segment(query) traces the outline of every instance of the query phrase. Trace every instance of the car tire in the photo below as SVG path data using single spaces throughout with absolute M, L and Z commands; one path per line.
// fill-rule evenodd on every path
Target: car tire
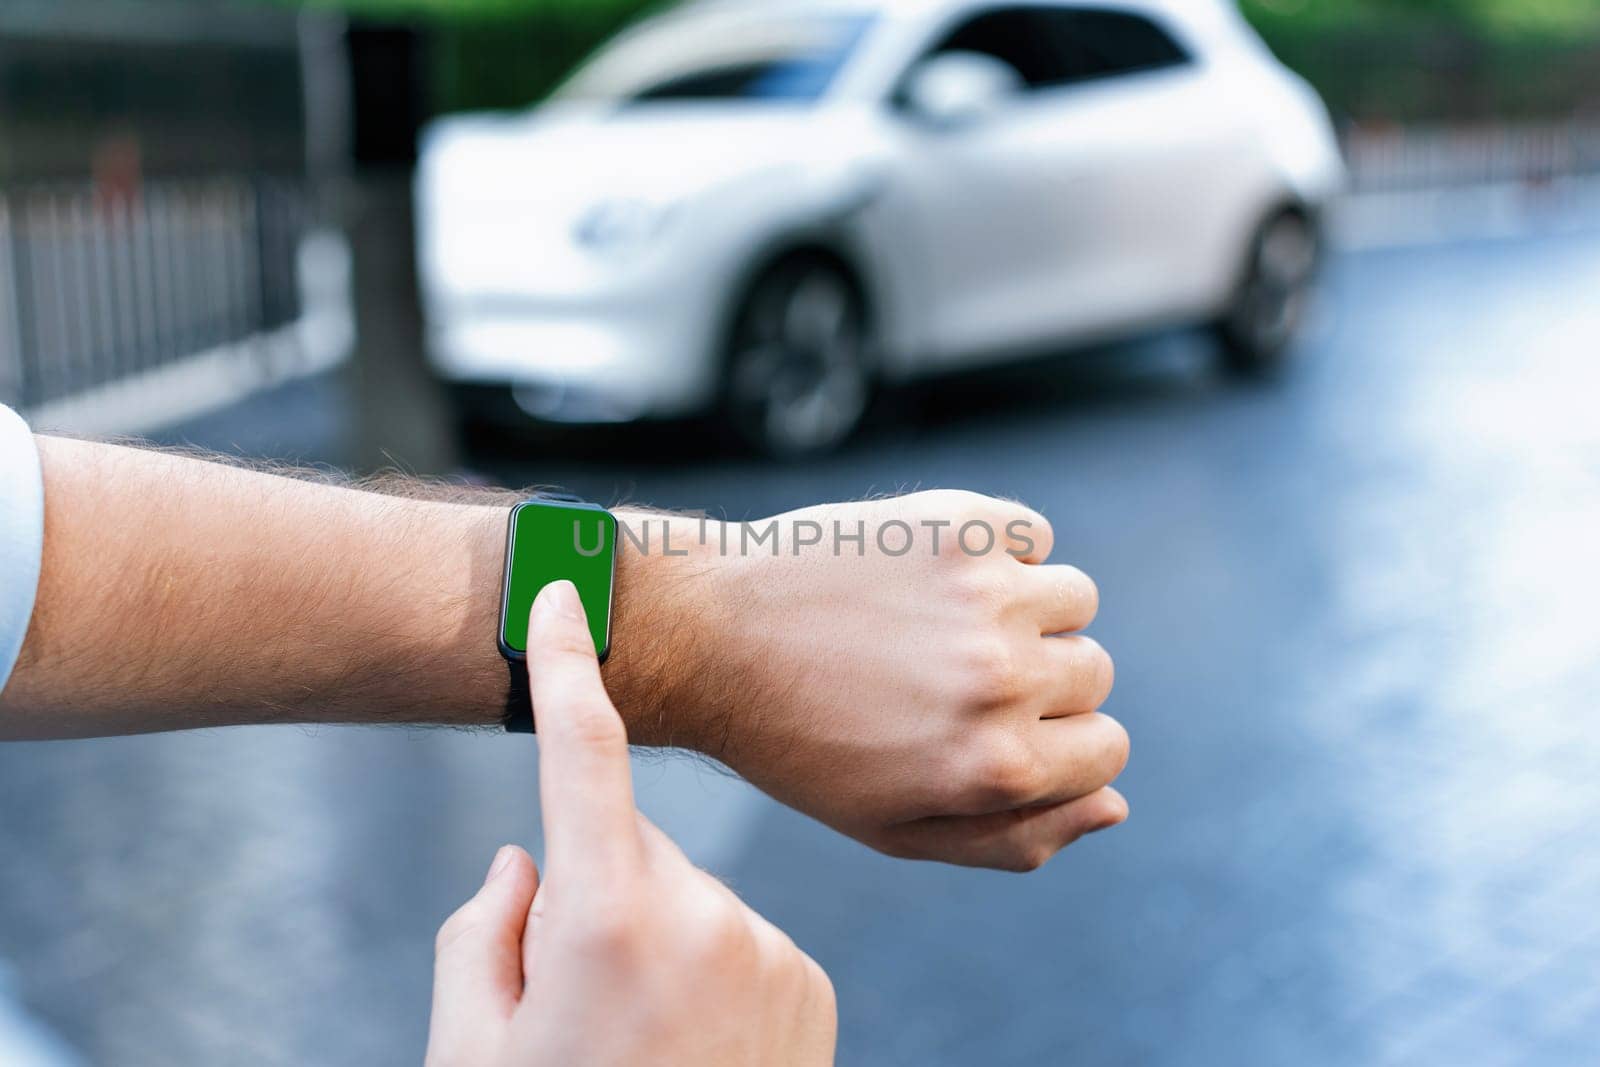
M 1266 220 L 1252 238 L 1248 259 L 1231 304 L 1216 326 L 1224 364 L 1230 370 L 1241 375 L 1264 376 L 1280 370 L 1287 361 L 1302 330 L 1313 297 L 1322 254 L 1321 237 L 1315 224 L 1299 211 L 1285 210 Z
M 748 445 L 774 458 L 795 458 L 826 453 L 838 447 L 858 429 L 866 413 L 874 387 L 870 321 L 865 299 L 855 279 L 837 261 L 817 253 L 790 256 L 759 274 L 737 306 L 725 360 L 724 409 L 728 424 Z

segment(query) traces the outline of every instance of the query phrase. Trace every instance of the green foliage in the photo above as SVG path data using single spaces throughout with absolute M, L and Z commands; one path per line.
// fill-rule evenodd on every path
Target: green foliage
M 464 22 L 440 26 L 432 36 L 436 99 L 442 110 L 473 110 L 523 107 L 544 97 L 593 49 L 639 15 L 645 4 L 635 0 L 587 7 L 564 4 L 535 18 L 510 18 Z
M 1241 0 L 1245 12 L 1280 58 L 1311 80 L 1337 114 L 1354 118 L 1405 121 L 1446 121 L 1500 118 L 1559 118 L 1600 108 L 1600 0 Z
M 1282 26 L 1296 24 L 1304 28 L 1355 27 L 1377 30 L 1428 24 L 1494 36 L 1536 32 L 1600 32 L 1600 0 L 1240 0 L 1244 12 L 1259 25 Z
M 281 5 L 341 11 L 353 17 L 414 23 L 427 37 L 431 64 L 432 107 L 439 112 L 523 107 L 544 97 L 591 51 L 625 25 L 650 10 L 667 6 L 672 0 L 256 0 Z

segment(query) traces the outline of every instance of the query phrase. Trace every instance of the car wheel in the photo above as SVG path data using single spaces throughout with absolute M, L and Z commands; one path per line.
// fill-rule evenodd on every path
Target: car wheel
M 858 287 L 839 265 L 821 256 L 795 256 L 764 272 L 750 288 L 736 315 L 727 360 L 725 408 L 731 425 L 748 443 L 771 456 L 789 458 L 826 452 L 847 439 L 861 423 L 873 389 L 867 309 Z
M 1241 282 L 1232 304 L 1218 326 L 1224 361 L 1231 370 L 1247 374 L 1270 373 L 1283 365 L 1303 325 L 1312 297 L 1321 256 L 1320 238 L 1316 227 L 1300 213 L 1285 211 L 1273 217 L 1257 231 Z

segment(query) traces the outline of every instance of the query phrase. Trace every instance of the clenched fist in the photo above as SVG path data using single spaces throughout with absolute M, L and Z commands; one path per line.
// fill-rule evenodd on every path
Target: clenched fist
M 1098 590 L 1076 567 L 1046 564 L 1054 536 L 1045 518 L 1019 505 L 966 492 L 938 491 L 876 501 L 815 507 L 744 525 L 624 513 L 634 540 L 622 546 L 609 683 L 636 743 L 685 745 L 723 761 L 770 795 L 887 854 L 996 868 L 1031 871 L 1078 837 L 1126 819 L 1127 802 L 1109 785 L 1126 764 L 1129 742 L 1122 725 L 1097 711 L 1113 685 L 1112 661 L 1095 641 L 1081 634 L 1097 613 Z

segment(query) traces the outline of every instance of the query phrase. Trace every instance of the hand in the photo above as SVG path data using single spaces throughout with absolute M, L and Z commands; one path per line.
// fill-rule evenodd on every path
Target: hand
M 1087 627 L 1098 609 L 1097 587 L 1075 567 L 1044 565 L 1054 534 L 1045 518 L 1022 506 L 965 492 L 927 492 L 894 499 L 810 508 L 776 517 L 778 543 L 745 541 L 740 527 L 711 523 L 703 546 L 695 519 L 672 519 L 674 559 L 661 555 L 659 516 L 650 556 L 625 546 L 619 590 L 644 584 L 652 595 L 618 604 L 614 661 L 606 669 L 638 743 L 687 745 L 722 761 L 777 799 L 890 855 L 1016 870 L 1033 870 L 1080 836 L 1122 822 L 1127 802 L 1108 785 L 1126 765 L 1129 737 L 1116 721 L 1096 712 L 1112 689 L 1112 661 L 1092 638 L 1066 635 Z M 834 540 L 835 523 L 849 537 L 863 530 L 863 542 Z
M 541 798 L 548 856 L 545 882 L 526 853 L 508 846 L 498 854 L 483 887 L 438 932 L 432 1024 L 427 1059 L 429 1067 L 599 1064 L 746 1065 L 831 1063 L 837 1026 L 833 992 L 825 973 L 784 935 L 713 878 L 692 866 L 674 844 L 635 810 L 624 726 L 603 689 L 582 608 L 570 582 L 547 586 L 532 608 L 529 648 L 532 694 L 539 729 Z

